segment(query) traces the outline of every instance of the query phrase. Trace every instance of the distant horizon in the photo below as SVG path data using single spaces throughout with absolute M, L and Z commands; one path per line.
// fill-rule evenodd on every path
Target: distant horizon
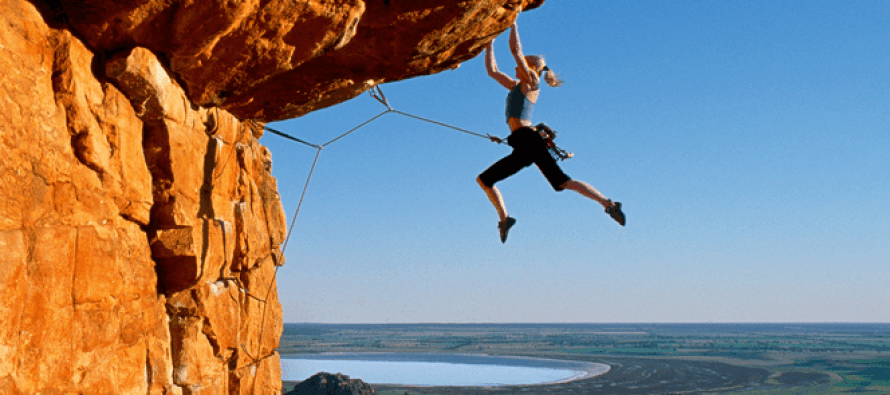
M 320 325 L 701 325 L 712 325 L 716 324 L 720 325 L 747 324 L 756 325 L 760 324 L 773 325 L 820 325 L 843 324 L 884 325 L 890 325 L 890 322 L 867 322 L 845 321 L 807 322 L 757 322 L 753 321 L 749 322 L 744 322 L 740 321 L 738 322 L 350 322 L 346 323 L 324 322 L 286 322 L 283 324 Z

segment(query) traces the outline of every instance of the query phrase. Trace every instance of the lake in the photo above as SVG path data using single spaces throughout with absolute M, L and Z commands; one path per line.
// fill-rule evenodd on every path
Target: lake
M 373 384 L 394 384 L 410 386 L 496 386 L 529 385 L 570 381 L 602 374 L 609 370 L 608 365 L 582 362 L 518 357 L 501 357 L 482 355 L 457 354 L 353 353 L 282 355 L 282 379 L 288 381 L 302 381 L 319 372 L 340 373 Z

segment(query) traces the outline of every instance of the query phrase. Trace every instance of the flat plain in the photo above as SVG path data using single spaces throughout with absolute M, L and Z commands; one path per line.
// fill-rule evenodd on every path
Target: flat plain
M 890 324 L 394 324 L 368 325 L 312 324 L 286 324 L 278 351 L 285 357 L 294 354 L 341 352 L 453 353 L 534 357 L 603 363 L 612 367 L 605 375 L 564 383 L 526 386 L 482 387 L 411 387 L 373 386 L 381 395 L 450 394 L 491 395 L 548 394 L 740 394 L 750 395 L 867 393 L 882 395 L 890 394 Z M 286 391 L 296 383 L 284 382 Z

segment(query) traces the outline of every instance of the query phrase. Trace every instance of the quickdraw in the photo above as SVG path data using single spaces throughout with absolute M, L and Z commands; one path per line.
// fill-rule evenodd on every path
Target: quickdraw
M 534 127 L 544 139 L 551 154 L 554 158 L 554 160 L 563 160 L 574 157 L 574 154 L 558 147 L 553 140 L 557 137 L 557 132 L 544 123 L 540 123 Z

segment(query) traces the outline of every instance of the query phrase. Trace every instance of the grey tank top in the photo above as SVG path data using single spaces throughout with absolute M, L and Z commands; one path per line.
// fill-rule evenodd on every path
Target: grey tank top
M 534 103 L 529 100 L 522 92 L 522 83 L 516 85 L 512 88 L 507 96 L 506 105 L 506 118 L 518 118 L 522 120 L 531 120 L 531 115 L 534 108 Z

